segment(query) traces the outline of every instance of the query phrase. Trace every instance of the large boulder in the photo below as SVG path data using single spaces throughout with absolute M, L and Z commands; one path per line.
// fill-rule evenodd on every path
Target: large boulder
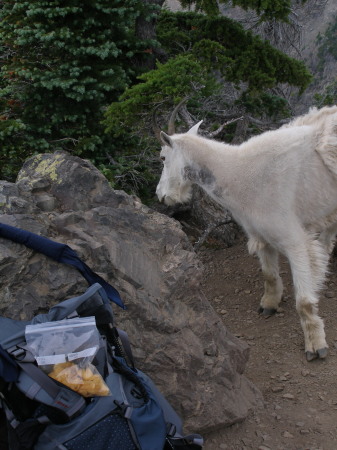
M 117 288 L 127 306 L 126 312 L 114 306 L 117 325 L 129 334 L 138 367 L 150 375 L 184 420 L 186 430 L 204 433 L 213 429 L 243 420 L 261 398 L 260 393 L 243 374 L 249 353 L 248 346 L 228 332 L 204 296 L 200 286 L 202 267 L 179 223 L 146 207 L 139 200 L 120 191 L 112 190 L 103 175 L 90 163 L 73 156 L 60 152 L 35 156 L 27 161 L 20 172 L 16 183 L 0 182 L 0 222 L 34 232 L 71 246 L 90 267 Z M 19 319 L 29 319 L 34 315 L 45 311 L 61 300 L 83 293 L 88 285 L 76 269 L 55 262 L 23 246 L 0 238 L 0 314 Z

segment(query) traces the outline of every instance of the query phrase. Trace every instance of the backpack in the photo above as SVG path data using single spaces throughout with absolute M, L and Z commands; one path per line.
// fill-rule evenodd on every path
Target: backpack
M 83 294 L 63 301 L 51 308 L 48 313 L 36 315 L 31 321 L 23 321 L 0 317 L 0 400 L 6 423 L 8 446 L 9 450 L 159 450 L 200 450 L 203 445 L 203 438 L 198 434 L 184 435 L 182 429 L 182 421 L 175 411 L 148 376 L 136 367 L 127 334 L 115 326 L 111 301 L 125 308 L 118 292 L 84 264 L 70 247 L 20 229 L 0 224 L 0 236 L 20 242 L 57 260 L 76 266 L 91 285 Z M 71 331 L 77 332 L 72 324 L 94 322 L 99 340 L 92 364 L 99 378 L 107 388 L 108 395 L 85 395 L 70 388 L 59 380 L 51 378 L 36 364 L 36 360 L 27 341 L 27 330 L 34 326 L 39 328 L 68 325 Z

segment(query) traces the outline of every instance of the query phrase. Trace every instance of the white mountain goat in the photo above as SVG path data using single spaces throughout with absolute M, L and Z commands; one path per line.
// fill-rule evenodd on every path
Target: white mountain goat
M 170 136 L 161 131 L 162 148 L 160 156 L 164 165 L 156 193 L 159 199 L 169 205 L 190 201 L 193 183 L 199 185 L 212 198 L 231 212 L 232 216 L 244 229 L 248 237 L 248 252 L 257 254 L 261 264 L 265 282 L 259 311 L 267 316 L 275 312 L 282 298 L 283 286 L 279 273 L 278 257 L 280 252 L 289 259 L 295 291 L 296 305 L 304 335 L 306 357 L 308 361 L 317 358 L 325 358 L 328 354 L 323 321 L 318 315 L 319 291 L 324 281 L 329 257 L 337 231 L 337 106 L 310 110 L 308 114 L 300 117 L 277 130 L 265 132 L 237 146 L 217 142 L 197 135 L 200 122 L 191 128 L 187 133 Z

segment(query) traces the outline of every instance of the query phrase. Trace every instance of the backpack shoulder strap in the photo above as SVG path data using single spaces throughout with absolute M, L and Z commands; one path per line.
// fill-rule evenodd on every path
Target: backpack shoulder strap
M 52 379 L 33 363 L 34 359 L 28 350 L 24 346 L 16 346 L 6 351 L 14 358 L 17 365 L 22 369 L 16 382 L 17 388 L 32 400 L 36 400 L 46 405 L 56 408 L 63 413 L 65 421 L 69 421 L 80 413 L 86 405 L 85 399 L 80 395 L 74 391 L 60 385 Z
M 71 265 L 78 269 L 82 275 L 88 282 L 91 285 L 95 283 L 99 283 L 103 287 L 111 301 L 112 301 L 122 308 L 126 309 L 120 296 L 117 290 L 89 268 L 79 257 L 75 251 L 65 244 L 62 244 L 31 232 L 25 230 L 1 223 L 0 224 L 0 237 L 5 238 L 24 245 L 53 259 L 59 262 Z

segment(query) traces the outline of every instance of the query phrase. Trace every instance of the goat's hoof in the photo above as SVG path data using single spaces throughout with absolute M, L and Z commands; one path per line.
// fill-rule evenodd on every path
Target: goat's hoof
M 273 308 L 263 308 L 261 305 L 258 309 L 258 313 L 263 315 L 264 316 L 269 317 L 273 315 L 277 312 L 277 310 Z
M 316 352 L 312 352 L 308 351 L 306 353 L 306 358 L 309 363 L 311 361 L 318 358 L 318 354 Z
M 318 358 L 320 359 L 324 359 L 327 357 L 328 353 L 328 348 L 321 348 L 323 349 L 319 349 L 315 352 L 306 351 L 306 358 L 308 362 Z
M 326 347 L 324 348 L 318 349 L 317 352 L 319 358 L 321 359 L 325 359 L 327 357 L 328 353 L 328 348 Z

